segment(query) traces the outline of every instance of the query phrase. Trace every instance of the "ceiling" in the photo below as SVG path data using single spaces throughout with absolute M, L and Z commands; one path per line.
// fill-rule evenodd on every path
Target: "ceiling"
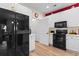
M 20 3 L 20 4 L 33 10 L 44 14 L 49 12 L 57 10 L 71 5 L 76 4 L 74 3 Z

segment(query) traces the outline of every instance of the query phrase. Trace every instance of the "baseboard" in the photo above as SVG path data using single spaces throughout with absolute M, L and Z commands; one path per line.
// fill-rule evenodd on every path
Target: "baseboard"
M 66 51 L 74 53 L 75 55 L 79 55 L 79 52 L 78 51 L 74 51 L 72 50 L 66 49 Z

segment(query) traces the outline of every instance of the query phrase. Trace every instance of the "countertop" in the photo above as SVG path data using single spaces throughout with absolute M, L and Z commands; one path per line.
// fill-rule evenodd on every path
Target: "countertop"
M 79 35 L 77 34 L 66 34 L 66 36 L 75 36 L 79 37 Z

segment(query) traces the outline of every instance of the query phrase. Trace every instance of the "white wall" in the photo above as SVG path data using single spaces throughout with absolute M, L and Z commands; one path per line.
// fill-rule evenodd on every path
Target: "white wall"
M 30 9 L 19 4 L 15 4 L 15 5 L 12 3 L 0 3 L 0 8 L 9 9 L 7 10 L 12 10 L 12 8 L 10 7 L 14 6 L 15 13 L 16 12 L 21 13 L 29 16 L 29 24 L 31 28 L 32 23 L 31 25 L 32 21 L 32 13 L 31 9 Z M 35 42 L 34 41 L 30 39 L 29 38 L 29 42 L 30 48 L 29 46 L 30 50 L 31 51 L 35 49 L 33 47 L 32 49 L 32 44 L 30 44 Z M 32 41 L 33 42 L 31 42 L 31 41 Z
M 48 45 L 49 41 L 48 38 L 49 40 L 49 35 L 45 33 L 49 32 L 48 31 L 49 23 L 48 24 L 48 19 L 46 18 L 41 17 L 43 18 L 37 19 L 35 20 L 33 24 L 33 29 L 35 33 L 36 37 L 36 41 L 40 41 L 38 42 Z
M 56 13 L 58 14 L 53 14 L 49 16 L 48 17 L 49 22 L 50 26 L 50 27 L 54 27 L 54 23 L 60 21 L 67 21 L 68 22 L 67 26 L 68 24 L 68 27 L 79 26 L 79 7 L 75 8 L 73 8 L 62 12 Z

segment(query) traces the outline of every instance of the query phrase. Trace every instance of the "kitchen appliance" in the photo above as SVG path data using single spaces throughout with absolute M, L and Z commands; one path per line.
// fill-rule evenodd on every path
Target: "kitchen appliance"
M 18 13 L 4 9 L 0 8 L 0 56 L 28 56 L 29 54 L 29 16 Z M 7 48 L 4 49 L 2 46 L 3 46 L 2 43 L 3 42 L 5 41 L 7 45 Z M 2 30 L 5 30 L 1 28 L 5 26 L 4 25 L 6 26 L 6 32 Z
M 61 49 L 66 50 L 66 36 L 67 30 L 56 30 L 56 32 L 57 33 L 53 34 L 53 46 Z
M 66 28 L 67 26 L 67 21 L 62 21 L 60 22 L 56 22 L 54 27 L 57 28 Z
M 66 28 L 67 26 L 67 22 L 65 21 L 61 21 L 63 22 L 56 22 L 55 24 L 55 28 L 56 28 L 60 28 L 61 30 L 56 29 L 58 30 L 55 31 L 57 32 L 53 34 L 53 46 L 61 49 L 66 50 L 66 38 L 67 30 L 62 30 L 63 29 L 61 28 Z M 60 24 L 62 25 L 57 25 Z

